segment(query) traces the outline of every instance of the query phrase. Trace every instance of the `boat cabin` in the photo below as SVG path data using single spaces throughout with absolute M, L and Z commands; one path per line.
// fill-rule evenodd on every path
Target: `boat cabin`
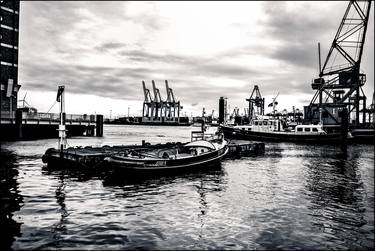
M 241 125 L 235 126 L 235 128 L 247 131 L 265 132 L 282 131 L 283 131 L 283 125 L 281 121 L 277 119 L 258 119 L 254 120 L 251 120 L 249 124 L 247 125 Z
M 300 133 L 307 134 L 305 133 L 312 134 L 325 134 L 327 133 L 323 130 L 323 126 L 320 124 L 315 125 L 311 124 L 307 125 L 297 125 L 295 128 L 294 132 L 296 133 Z
M 314 124 L 304 125 L 296 125 L 294 129 L 294 130 L 289 129 L 285 128 L 284 124 L 281 120 L 277 119 L 255 119 L 250 122 L 250 124 L 246 125 L 239 125 L 234 128 L 239 129 L 244 131 L 265 132 L 284 132 L 300 134 L 326 134 L 326 133 L 323 129 L 323 128 L 322 124 L 312 125 Z

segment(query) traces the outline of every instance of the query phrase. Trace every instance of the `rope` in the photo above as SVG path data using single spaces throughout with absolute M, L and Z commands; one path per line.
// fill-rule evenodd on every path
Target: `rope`
M 55 101 L 47 112 L 48 114 L 49 112 L 57 102 L 58 101 Z

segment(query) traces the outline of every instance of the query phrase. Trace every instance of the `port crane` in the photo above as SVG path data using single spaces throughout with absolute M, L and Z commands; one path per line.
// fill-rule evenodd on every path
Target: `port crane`
M 180 105 L 180 101 L 176 101 L 174 95 L 172 88 L 169 87 L 168 82 L 166 79 L 165 81 L 167 96 L 167 97 L 165 105 L 165 116 L 167 120 L 171 120 L 175 121 L 177 116 L 177 118 L 179 118 L 180 112 L 183 108 L 184 107 Z
M 152 84 L 154 95 L 154 105 L 155 109 L 154 118 L 156 120 L 161 120 L 162 116 L 163 109 L 165 105 L 165 104 L 162 99 L 161 96 L 159 89 L 157 88 L 156 87 L 154 80 L 152 80 Z
M 253 91 L 248 99 L 245 100 L 249 102 L 249 107 L 247 112 L 245 111 L 245 115 L 248 114 L 248 116 L 250 120 L 254 118 L 255 118 L 256 115 L 264 115 L 264 106 L 265 100 L 266 99 L 262 98 L 258 85 L 254 85 Z
M 169 87 L 167 79 L 165 80 L 166 92 L 167 96 L 166 100 L 163 100 L 159 89 L 157 88 L 154 80 L 152 80 L 152 84 L 153 96 L 150 91 L 150 90 L 146 88 L 146 85 L 144 81 L 142 81 L 144 96 L 142 119 L 143 122 L 162 122 L 166 121 L 175 122 L 179 122 L 180 112 L 183 107 L 181 106 L 180 101 L 176 101 L 172 88 Z
M 149 89 L 146 88 L 146 85 L 144 81 L 142 81 L 142 83 L 144 94 L 144 99 L 143 108 L 142 117 L 153 117 L 153 114 L 151 114 L 154 110 L 154 100 L 153 100 Z
M 276 96 L 273 98 L 272 97 L 272 101 L 268 106 L 268 107 L 272 107 L 273 110 L 272 111 L 273 116 L 276 116 L 276 107 L 278 104 L 278 102 L 276 100 L 279 95 L 279 91 Z
M 371 1 L 350 1 L 348 5 L 323 65 L 321 67 L 320 54 L 320 44 L 318 44 L 319 62 L 319 78 L 314 79 L 312 85 L 312 89 L 316 91 L 309 105 L 304 107 L 305 111 L 305 121 L 317 122 L 323 113 L 324 124 L 329 124 L 334 125 L 341 124 L 342 111 L 347 110 L 347 115 L 352 125 L 359 126 L 360 122 L 360 108 L 362 105 L 364 111 L 366 107 L 366 97 L 362 88 L 366 81 L 366 75 L 360 71 L 360 67 L 364 46 L 371 5 Z M 362 122 L 365 123 L 366 119 L 366 112 L 362 112 Z

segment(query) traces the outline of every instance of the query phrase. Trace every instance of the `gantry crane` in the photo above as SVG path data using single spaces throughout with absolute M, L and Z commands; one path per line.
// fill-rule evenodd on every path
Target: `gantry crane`
M 142 117 L 142 122 L 162 122 L 167 121 L 172 122 L 179 122 L 180 112 L 183 107 L 180 105 L 180 101 L 176 101 L 174 96 L 173 91 L 168 85 L 168 81 L 165 79 L 167 97 L 165 101 L 161 98 L 160 90 L 157 88 L 154 80 L 152 80 L 153 95 L 151 95 L 150 90 L 146 88 L 145 82 L 143 80 L 142 82 L 144 94 L 143 110 Z
M 144 99 L 143 108 L 142 117 L 145 118 L 153 117 L 154 106 L 154 102 L 150 93 L 150 90 L 146 88 L 145 82 L 143 80 L 142 83 L 144 94 Z
M 157 88 L 156 87 L 154 80 L 152 80 L 152 84 L 154 95 L 155 111 L 154 115 L 153 120 L 157 120 L 161 121 L 163 116 L 162 116 L 165 104 L 164 103 L 161 97 L 159 89 Z
M 362 100 L 362 111 L 366 108 L 366 97 L 362 89 L 366 81 L 366 75 L 360 71 L 360 66 L 362 57 L 371 5 L 371 1 L 350 1 L 341 22 L 325 61 L 322 68 L 320 60 L 320 44 L 318 44 L 319 54 L 319 77 L 313 81 L 312 87 L 316 92 L 311 101 L 309 106 L 305 106 L 305 120 L 314 122 L 318 121 L 321 114 L 323 118 L 323 124 L 327 124 L 336 125 L 341 124 L 342 111 L 347 109 L 348 113 L 346 117 L 348 117 L 352 125 L 357 126 L 360 124 L 360 108 Z M 363 124 L 366 120 L 366 113 L 362 112 L 362 116 Z
M 250 120 L 256 117 L 256 115 L 264 115 L 264 104 L 265 100 L 262 97 L 260 93 L 258 85 L 255 85 L 249 99 L 247 99 L 245 100 L 249 102 L 248 116 Z M 246 110 L 245 113 L 246 115 Z
M 169 87 L 168 82 L 166 79 L 165 82 L 167 95 L 166 104 L 165 115 L 165 119 L 168 120 L 176 121 L 176 119 L 178 120 L 180 116 L 180 112 L 183 107 L 180 105 L 180 101 L 176 101 L 174 96 L 172 88 Z

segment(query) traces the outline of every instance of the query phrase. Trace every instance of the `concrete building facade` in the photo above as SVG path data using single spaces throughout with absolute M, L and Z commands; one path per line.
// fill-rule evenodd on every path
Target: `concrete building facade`
M 12 0 L 0 0 L 0 45 L 1 87 L 1 113 L 2 117 L 14 117 L 17 106 L 18 91 L 20 87 L 18 83 L 18 56 L 19 46 L 18 48 L 19 40 L 19 14 L 20 2 Z

